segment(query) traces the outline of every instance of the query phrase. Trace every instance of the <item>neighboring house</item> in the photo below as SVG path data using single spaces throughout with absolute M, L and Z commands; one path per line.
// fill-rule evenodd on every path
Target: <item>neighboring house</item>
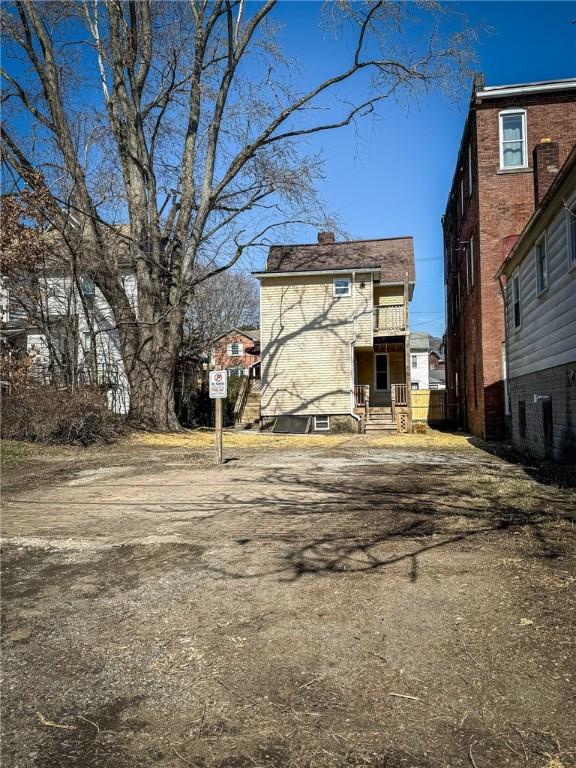
M 412 332 L 410 335 L 410 366 L 411 388 L 414 390 L 429 390 L 429 334 L 421 332 Z
M 504 333 L 502 298 L 493 277 L 509 250 L 508 238 L 520 233 L 542 198 L 554 173 L 566 159 L 576 139 L 576 79 L 505 86 L 486 86 L 482 76 L 477 76 L 475 82 L 443 223 L 446 295 L 447 299 L 447 400 L 451 422 L 481 437 L 499 438 L 504 435 L 505 396 L 503 383 Z
M 262 347 L 261 414 L 264 425 L 279 416 L 303 416 L 313 431 L 381 429 L 408 429 L 410 425 L 410 379 L 408 302 L 412 298 L 415 276 L 412 237 L 407 237 L 336 243 L 332 232 L 319 233 L 317 244 L 271 246 L 265 271 L 257 274 L 261 284 L 261 333 Z
M 436 369 L 429 369 L 429 386 L 430 390 L 445 390 L 446 388 L 445 370 L 438 368 Z
M 507 370 L 513 444 L 519 449 L 538 457 L 549 457 L 559 460 L 576 460 L 576 145 L 496 275 L 501 281 L 505 278 L 505 297 Z
M 260 328 L 250 329 L 231 329 L 214 340 L 212 344 L 211 357 L 211 364 L 228 371 L 230 375 L 244 376 L 248 374 L 251 367 L 258 363 L 260 359 Z
M 0 333 L 5 353 L 17 355 L 29 355 L 33 360 L 31 375 L 42 384 L 56 383 L 68 386 L 94 384 L 104 390 L 110 408 L 118 413 L 127 414 L 129 407 L 129 385 L 125 372 L 121 350 L 111 308 L 93 281 L 85 277 L 75 280 L 54 260 L 33 277 L 34 291 L 28 291 L 24 285 L 13 285 L 4 277 L 2 293 L 2 324 Z M 136 282 L 133 274 L 126 272 L 123 277 L 125 288 L 132 301 L 136 303 Z
M 443 338 L 430 336 L 429 339 L 429 371 L 445 370 L 445 344 Z

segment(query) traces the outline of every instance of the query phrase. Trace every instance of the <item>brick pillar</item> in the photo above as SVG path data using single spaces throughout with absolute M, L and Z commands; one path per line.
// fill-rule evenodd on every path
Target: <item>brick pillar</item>
M 533 154 L 534 180 L 535 208 L 539 205 L 559 171 L 559 144 L 544 137 L 534 149 Z

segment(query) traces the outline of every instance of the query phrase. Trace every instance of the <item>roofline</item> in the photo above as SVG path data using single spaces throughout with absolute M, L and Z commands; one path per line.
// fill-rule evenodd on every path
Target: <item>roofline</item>
M 413 236 L 409 235 L 399 236 L 383 238 L 357 239 L 346 240 L 337 242 L 335 241 L 327 243 L 295 243 L 275 244 L 270 246 L 270 250 L 274 248 L 312 247 L 323 246 L 343 246 L 355 243 L 363 243 L 382 242 L 398 240 L 414 240 Z
M 299 276 L 313 274 L 321 276 L 336 274 L 349 274 L 352 272 L 376 273 L 381 271 L 381 267 L 348 267 L 350 268 L 315 270 L 311 269 L 303 270 L 277 271 L 268 271 L 252 272 L 251 274 L 257 278 L 266 277 L 277 277 Z
M 252 336 L 246 331 L 233 327 L 211 340 L 212 344 L 231 333 L 235 332 L 240 334 L 254 341 L 259 341 L 259 339 L 256 339 Z M 260 330 L 258 329 L 250 329 L 253 330 Z
M 546 211 L 550 202 L 554 197 L 556 193 L 576 167 L 576 145 L 575 143 L 565 162 L 529 220 L 519 235 L 516 242 L 494 276 L 494 279 L 499 279 L 516 257 L 520 245 L 536 226 Z
M 576 88 L 576 79 L 572 78 L 555 80 L 540 81 L 522 84 L 515 84 L 495 86 L 485 86 L 474 94 L 479 99 L 497 98 L 520 94 L 525 94 L 560 91 L 572 89 Z

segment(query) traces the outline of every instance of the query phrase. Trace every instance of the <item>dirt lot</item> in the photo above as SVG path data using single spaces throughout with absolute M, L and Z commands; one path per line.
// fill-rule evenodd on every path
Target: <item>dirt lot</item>
M 212 465 L 211 435 L 133 438 L 106 449 L 34 449 L 10 444 L 6 452 L 3 535 L 3 765 L 12 768 L 137 768 L 141 766 L 213 768 L 438 768 L 453 767 L 568 768 L 576 765 L 574 568 L 576 501 L 573 487 L 559 488 L 544 471 L 525 469 L 459 437 L 438 435 L 389 438 L 228 436 L 225 466 Z

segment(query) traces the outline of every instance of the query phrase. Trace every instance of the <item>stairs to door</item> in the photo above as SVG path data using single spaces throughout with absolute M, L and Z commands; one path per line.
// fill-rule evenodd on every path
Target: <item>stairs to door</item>
M 235 410 L 235 422 L 237 427 L 241 427 L 245 429 L 251 429 L 259 427 L 260 419 L 260 411 L 261 391 L 260 380 L 253 378 L 246 378 L 243 383 L 239 392 Z
M 370 407 L 368 419 L 366 423 L 366 434 L 379 433 L 396 433 L 397 429 L 396 424 L 393 418 L 391 406 L 384 406 L 380 407 Z

